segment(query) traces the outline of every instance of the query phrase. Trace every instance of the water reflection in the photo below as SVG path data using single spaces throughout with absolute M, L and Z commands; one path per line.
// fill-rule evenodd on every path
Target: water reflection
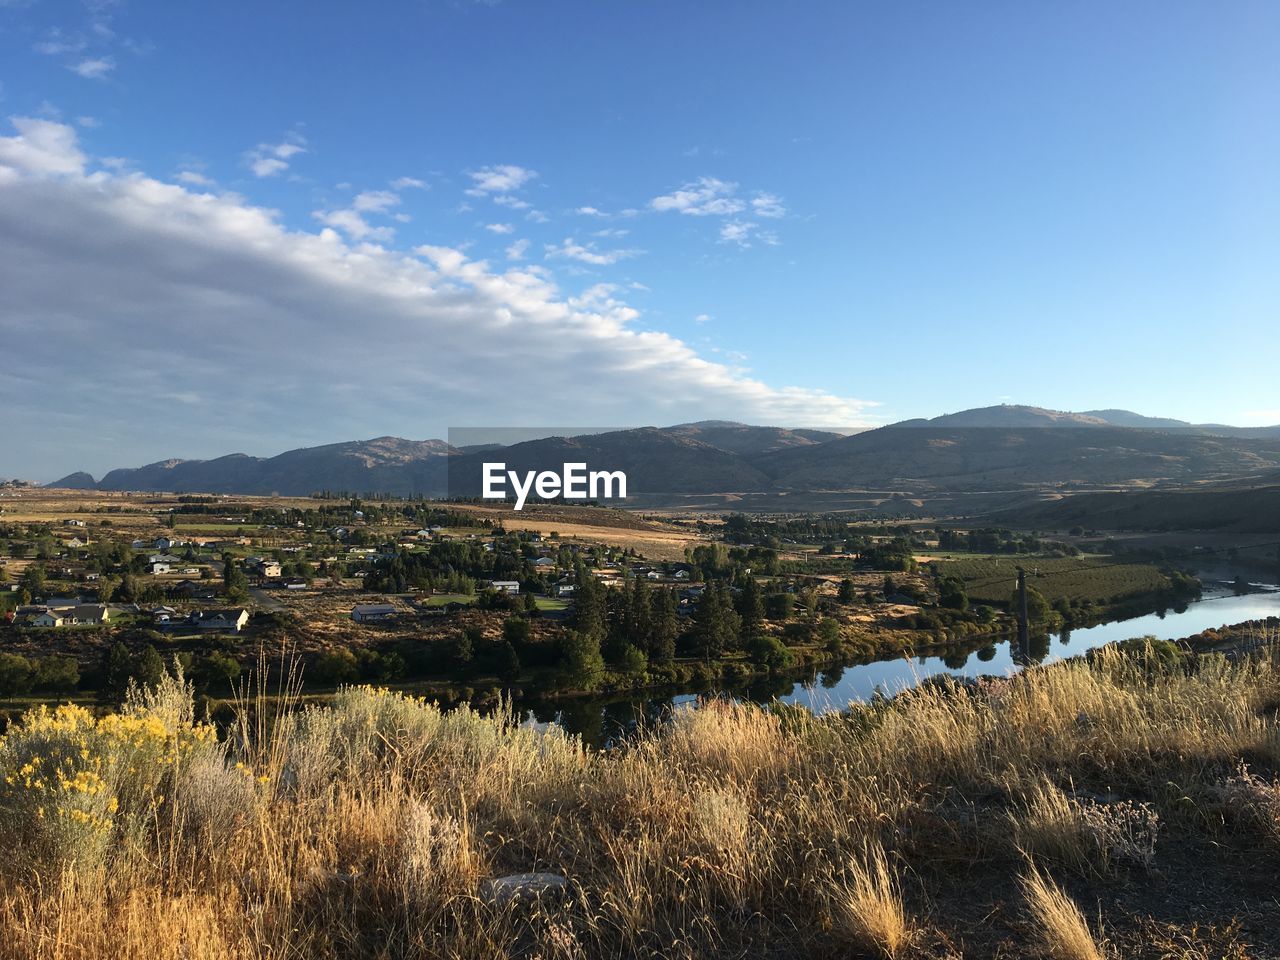
M 1161 639 L 1176 639 L 1228 624 L 1280 615 L 1280 593 L 1272 586 L 1269 592 L 1230 593 L 1147 615 L 1086 628 L 1064 629 L 1054 636 L 1047 633 L 1030 635 L 1026 651 L 1017 649 L 1017 640 L 990 644 L 975 650 L 950 650 L 941 655 L 839 666 L 808 673 L 798 680 L 795 676 L 762 678 L 745 686 L 715 687 L 663 695 L 598 697 L 556 702 L 552 705 L 519 702 L 518 707 L 529 712 L 535 723 L 557 722 L 595 747 L 607 747 L 669 718 L 673 709 L 696 704 L 701 696 L 728 696 L 761 704 L 775 701 L 803 705 L 819 713 L 843 708 L 852 701 L 866 701 L 879 694 L 890 695 L 939 673 L 961 676 L 1006 675 L 1023 667 L 1075 656 L 1104 644 L 1149 634 Z

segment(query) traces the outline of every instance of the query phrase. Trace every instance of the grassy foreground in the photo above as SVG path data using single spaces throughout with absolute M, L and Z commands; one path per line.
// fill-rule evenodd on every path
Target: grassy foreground
M 345 689 L 330 705 L 274 714 L 254 710 L 225 738 L 193 720 L 190 694 L 178 680 L 132 698 L 118 714 L 97 718 L 77 706 L 36 710 L 11 728 L 0 747 L 0 958 L 673 957 L 1256 957 L 1280 956 L 1280 915 L 1271 884 L 1280 856 L 1279 666 L 1209 657 L 1173 670 L 1111 652 L 1093 661 L 1054 665 L 970 690 L 934 686 L 828 718 L 721 703 L 679 713 L 672 724 L 608 754 L 585 750 L 573 739 L 365 688 Z M 536 896 L 494 897 L 490 879 L 532 871 L 554 872 L 569 882 Z

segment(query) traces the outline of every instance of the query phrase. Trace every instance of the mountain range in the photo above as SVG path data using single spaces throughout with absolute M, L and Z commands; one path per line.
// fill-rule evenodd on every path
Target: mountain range
M 83 489 L 258 494 L 307 495 L 321 490 L 439 497 L 479 495 L 482 462 L 501 460 L 513 471 L 559 469 L 564 462 L 583 461 L 593 469 L 625 470 L 631 492 L 652 495 L 872 489 L 927 491 L 1023 490 L 1035 486 L 1088 488 L 1128 484 L 1173 485 L 1248 477 L 1280 469 L 1280 426 L 1248 428 L 1195 424 L 1110 409 L 1073 413 L 1023 406 L 1003 405 L 908 421 L 850 435 L 711 421 L 534 440 L 503 447 L 457 449 L 440 440 L 415 441 L 389 437 L 297 449 L 266 459 L 237 453 L 210 460 L 165 460 L 137 468 L 113 470 L 97 482 L 87 473 L 73 473 L 49 486 Z

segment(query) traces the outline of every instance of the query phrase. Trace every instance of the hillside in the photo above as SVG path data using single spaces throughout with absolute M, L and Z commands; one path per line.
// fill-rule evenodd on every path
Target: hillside
M 1016 525 L 1058 530 L 1076 527 L 1105 530 L 1141 530 L 1146 531 L 1191 530 L 1280 534 L 1280 485 L 1269 485 L 1250 489 L 1233 486 L 1195 490 L 1081 494 L 994 514 L 1000 521 Z
M 404 495 L 434 495 L 443 489 L 448 445 L 441 440 L 410 441 L 388 436 L 366 441 L 355 441 L 294 450 L 266 459 L 236 453 L 211 460 L 166 460 L 135 469 L 112 470 L 98 485 L 99 490 L 152 490 L 156 491 L 306 495 L 322 489 L 354 491 L 376 491 Z
M 742 457 L 681 432 L 649 428 L 573 437 L 529 441 L 504 448 L 449 459 L 450 496 L 480 496 L 483 463 L 500 461 L 517 472 L 551 470 L 558 473 L 565 462 L 584 462 L 626 472 L 630 490 L 672 493 L 759 490 L 769 487 L 768 477 Z
M 1170 430 L 1171 421 L 1111 409 L 1081 414 L 1005 405 L 916 420 L 851 435 L 711 421 L 530 441 L 510 446 L 456 449 L 439 440 L 416 441 L 387 437 L 296 449 L 268 458 L 234 454 L 209 460 L 165 460 L 134 469 L 111 470 L 97 485 L 87 473 L 72 474 L 54 485 L 80 489 L 306 495 L 322 489 L 407 496 L 479 495 L 483 462 L 502 459 L 514 470 L 558 470 L 566 460 L 627 472 L 632 492 L 646 494 L 779 493 L 862 489 L 958 492 L 1167 483 L 1178 484 L 1255 477 L 1280 469 L 1280 428 L 1223 428 L 1223 433 L 1192 425 Z

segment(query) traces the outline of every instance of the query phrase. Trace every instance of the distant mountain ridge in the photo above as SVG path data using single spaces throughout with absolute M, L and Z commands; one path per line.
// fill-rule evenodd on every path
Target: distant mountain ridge
M 503 447 L 457 449 L 440 440 L 417 441 L 388 437 L 296 449 L 268 458 L 234 454 L 209 460 L 164 460 L 138 468 L 113 470 L 96 483 L 89 474 L 75 473 L 49 486 L 84 489 L 257 494 L 306 495 L 322 490 L 411 496 L 478 495 L 482 462 L 501 459 L 516 471 L 559 469 L 564 462 L 579 461 L 627 473 L 631 491 L 664 494 L 773 492 L 855 489 L 998 490 L 1057 484 L 1081 486 L 1222 481 L 1280 471 L 1280 427 L 1245 428 L 1196 425 L 1114 409 L 1074 413 L 1027 406 L 1003 405 L 902 422 L 852 435 L 712 421 L 535 440 Z

